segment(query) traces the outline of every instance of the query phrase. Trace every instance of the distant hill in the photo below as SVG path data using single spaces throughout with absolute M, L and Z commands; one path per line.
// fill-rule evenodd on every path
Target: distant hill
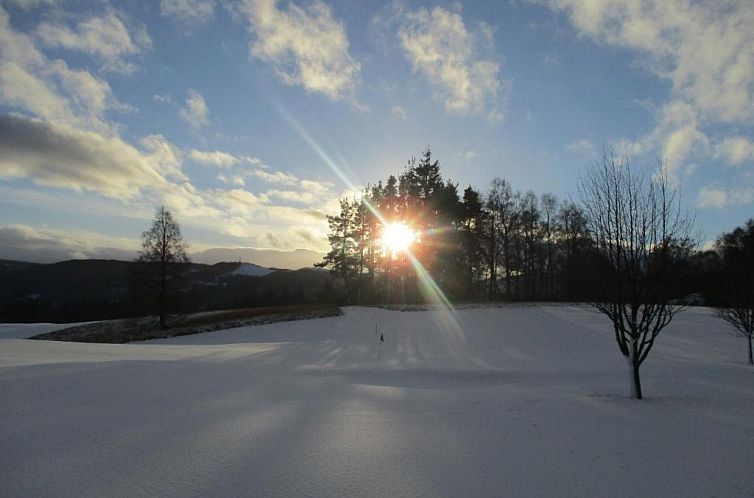
M 291 251 L 267 250 L 248 248 L 213 248 L 190 254 L 192 261 L 199 263 L 212 263 L 218 261 L 239 261 L 250 262 L 263 267 L 276 268 L 296 269 L 312 267 L 316 263 L 323 259 L 324 254 L 316 251 L 301 249 Z
M 114 260 L 74 260 L 48 264 L 38 264 L 4 260 L 0 260 L 0 322 L 38 322 L 42 321 L 61 322 L 82 321 L 135 316 L 140 296 L 132 295 L 129 284 L 135 262 Z M 331 279 L 328 273 L 317 269 L 284 270 L 237 262 L 209 264 L 191 263 L 187 272 L 189 282 L 177 311 L 186 312 L 265 305 L 313 303 L 327 301 L 326 289 Z
M 12 260 L 0 259 L 0 274 L 6 271 L 11 271 L 20 269 L 28 267 L 38 263 L 33 263 L 21 261 Z
M 266 268 L 255 264 L 245 263 L 241 263 L 232 273 L 233 275 L 248 276 L 264 276 L 270 274 L 277 269 Z
M 267 268 L 288 269 L 298 269 L 311 267 L 323 259 L 324 253 L 305 249 L 299 249 L 287 251 L 281 250 L 245 248 L 213 248 L 189 254 L 191 260 L 197 263 L 206 264 L 212 264 L 224 261 L 244 262 Z M 10 265 L 19 264 L 47 264 L 67 261 L 70 256 L 70 252 L 62 251 L 34 251 L 30 250 L 24 251 L 10 250 L 2 244 L 0 239 L 0 271 L 2 271 L 4 262 Z M 108 248 L 86 256 L 92 259 L 109 260 L 130 260 L 136 257 L 137 252 Z M 29 262 L 18 261 L 19 254 L 23 254 L 28 258 Z

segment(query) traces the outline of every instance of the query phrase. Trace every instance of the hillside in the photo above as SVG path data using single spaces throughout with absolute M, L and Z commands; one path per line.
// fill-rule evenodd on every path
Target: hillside
M 130 294 L 134 262 L 90 259 L 68 261 L 50 264 L 35 264 L 12 262 L 0 264 L 0 322 L 77 322 L 134 316 L 140 296 Z M 189 281 L 176 311 L 202 311 L 232 307 L 245 307 L 262 305 L 313 303 L 322 297 L 323 288 L 329 281 L 328 273 L 313 269 L 282 270 L 237 262 L 208 265 L 193 263 L 188 268 Z

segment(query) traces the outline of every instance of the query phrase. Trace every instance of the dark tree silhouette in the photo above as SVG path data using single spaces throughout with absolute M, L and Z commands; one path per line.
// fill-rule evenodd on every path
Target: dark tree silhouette
M 754 332 L 754 219 L 750 219 L 745 225 L 721 236 L 716 243 L 716 248 L 721 255 L 723 264 L 721 278 L 720 303 L 716 308 L 716 312 L 719 317 L 732 325 L 737 333 L 747 339 L 749 364 L 754 364 L 752 349 L 752 336 Z
M 491 182 L 486 205 L 489 221 L 489 225 L 485 235 L 485 252 L 490 274 L 488 294 L 490 299 L 494 299 L 497 293 L 497 279 L 498 267 L 502 264 L 505 277 L 506 298 L 512 295 L 512 275 L 514 270 L 515 234 L 519 218 L 518 213 L 518 196 L 514 194 L 508 181 L 502 178 L 494 178 Z
M 144 284 L 145 289 L 157 304 L 159 316 L 159 324 L 161 329 L 167 328 L 165 317 L 169 303 L 180 290 L 181 276 L 189 260 L 186 254 L 187 245 L 182 238 L 180 226 L 164 205 L 157 208 L 151 229 L 142 233 L 142 249 L 139 254 L 138 261 L 141 265 L 138 279 Z
M 642 398 L 639 370 L 649 353 L 657 337 L 682 307 L 673 301 L 673 268 L 690 244 L 690 220 L 683 212 L 678 194 L 672 189 L 662 165 L 654 176 L 649 177 L 632 169 L 627 157 L 617 157 L 613 151 L 606 151 L 601 161 L 594 163 L 581 178 L 580 189 L 587 222 L 596 247 L 604 263 L 604 273 L 599 279 L 604 285 L 595 300 L 595 307 L 612 321 L 615 337 L 622 354 L 627 358 L 632 396 L 638 399 Z
M 327 216 L 330 232 L 328 238 L 332 249 L 325 256 L 323 261 L 315 265 L 319 267 L 329 268 L 333 274 L 340 278 L 346 293 L 347 302 L 351 303 L 351 292 L 358 282 L 357 278 L 363 267 L 363 251 L 366 246 L 359 235 L 363 235 L 360 231 L 361 227 L 360 218 L 365 213 L 360 207 L 360 201 L 346 199 L 340 199 L 340 211 L 338 215 Z

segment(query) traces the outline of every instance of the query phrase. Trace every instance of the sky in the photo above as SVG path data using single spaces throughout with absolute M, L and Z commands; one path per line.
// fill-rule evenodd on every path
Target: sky
M 158 205 L 165 204 L 178 219 L 195 261 L 248 260 L 264 252 L 266 264 L 290 267 L 309 265 L 328 249 L 326 215 L 337 211 L 338 199 L 402 171 L 408 159 L 430 146 L 447 179 L 485 191 L 493 177 L 505 177 L 517 189 L 578 199 L 578 175 L 608 147 L 627 155 L 636 167 L 653 168 L 662 159 L 695 218 L 700 246 L 754 217 L 754 5 L 751 0 L 690 2 L 682 0 L 559 0 L 487 2 L 196 0 L 137 2 L 55 0 L 0 0 L 0 258 L 45 262 L 77 258 L 133 258 Z

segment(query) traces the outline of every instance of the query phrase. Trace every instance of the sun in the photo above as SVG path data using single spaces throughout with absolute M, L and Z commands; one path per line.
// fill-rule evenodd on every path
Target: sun
M 392 253 L 395 254 L 406 251 L 416 238 L 415 234 L 406 223 L 396 222 L 386 225 L 382 233 L 381 242 L 383 246 Z

